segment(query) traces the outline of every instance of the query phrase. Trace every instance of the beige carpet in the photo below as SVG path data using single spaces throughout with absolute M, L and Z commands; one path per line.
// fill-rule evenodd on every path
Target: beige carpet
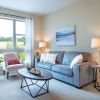
M 40 96 L 36 98 L 32 98 L 25 92 L 20 89 L 20 85 L 21 79 L 18 77 L 14 76 L 9 78 L 9 80 L 6 79 L 6 77 L 1 75 L 0 78 L 0 100 L 100 100 L 100 92 L 96 90 L 93 86 L 93 83 L 89 85 L 84 87 L 85 88 L 79 89 L 78 89 L 74 87 L 69 85 L 53 79 L 50 82 L 50 92 L 44 95 Z M 36 90 L 34 89 L 33 89 L 34 91 Z

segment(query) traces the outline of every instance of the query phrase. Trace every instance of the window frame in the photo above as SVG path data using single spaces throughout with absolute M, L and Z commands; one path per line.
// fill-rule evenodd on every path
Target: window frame
M 5 52 L 14 51 L 18 52 L 22 52 L 25 51 L 25 48 L 17 48 L 16 45 L 16 35 L 23 36 L 25 37 L 25 34 L 16 34 L 16 21 L 25 22 L 25 20 L 20 19 L 6 18 L 0 17 L 0 19 L 11 20 L 12 20 L 13 24 L 12 30 L 13 28 L 13 35 L 12 33 L 13 37 L 12 36 L 13 40 L 13 46 L 10 50 L 10 48 L 8 49 L 4 48 L 6 49 L 0 49 L 0 53 Z

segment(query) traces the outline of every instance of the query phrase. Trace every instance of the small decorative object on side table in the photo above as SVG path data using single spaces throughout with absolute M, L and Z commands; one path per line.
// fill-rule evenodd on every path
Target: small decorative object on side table
M 100 65 L 93 65 L 92 67 L 94 72 L 93 73 L 93 77 L 95 80 L 94 87 L 100 91 Z

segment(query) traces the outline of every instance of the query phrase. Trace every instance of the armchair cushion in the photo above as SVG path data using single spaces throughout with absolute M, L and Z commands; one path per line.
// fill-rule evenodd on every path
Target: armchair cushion
M 8 64 L 7 69 L 15 69 L 20 68 L 24 68 L 26 66 L 23 64 L 15 64 L 13 65 L 9 65 Z
M 7 61 L 8 65 L 19 64 L 20 64 L 20 61 L 16 58 L 8 58 Z

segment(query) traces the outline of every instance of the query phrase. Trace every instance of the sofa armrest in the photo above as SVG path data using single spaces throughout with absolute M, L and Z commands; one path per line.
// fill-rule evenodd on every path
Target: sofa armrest
M 73 67 L 73 81 L 75 86 L 80 87 L 85 85 L 93 81 L 93 70 L 91 66 L 94 65 L 96 65 L 96 62 L 84 62 L 80 64 L 75 64 Z

